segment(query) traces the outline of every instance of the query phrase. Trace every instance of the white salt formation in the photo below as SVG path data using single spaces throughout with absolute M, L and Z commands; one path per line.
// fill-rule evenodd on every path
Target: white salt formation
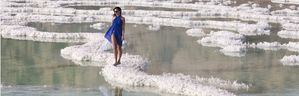
M 222 52 L 224 55 L 229 56 L 236 57 L 240 57 L 245 56 L 246 48 L 245 46 L 239 45 L 230 45 L 232 46 L 228 46 L 222 47 L 224 48 L 219 51 Z
M 229 30 L 236 31 L 240 32 L 241 34 L 248 35 L 256 35 L 269 34 L 269 25 L 265 22 L 259 22 L 256 24 L 249 24 L 240 22 L 217 21 L 205 20 L 207 21 L 196 21 L 192 20 L 176 19 L 168 18 L 148 17 L 146 16 L 144 17 L 126 16 L 126 22 L 129 23 L 146 24 L 161 25 L 166 26 L 181 27 L 192 28 L 197 27 L 201 27 L 212 28 Z M 86 22 L 94 22 L 98 21 L 105 22 L 111 22 L 111 15 L 89 15 L 91 16 L 86 15 L 76 15 L 71 17 L 67 16 L 55 16 L 35 15 L 27 15 L 29 16 L 23 15 L 18 15 L 16 16 L 7 20 L 26 20 L 26 22 L 46 22 L 67 23 L 72 23 L 79 22 L 77 23 Z M 158 30 L 160 26 L 155 26 L 150 29 L 153 29 Z M 45 14 L 50 14 L 47 12 L 45 12 Z M 76 14 L 79 14 L 79 12 L 76 12 Z
M 85 42 L 89 40 L 95 40 L 99 39 L 99 34 L 97 33 L 89 33 L 85 32 L 79 33 L 65 33 L 47 32 L 42 32 L 38 31 L 35 29 L 30 27 L 15 25 L 1 25 L 0 28 L 1 32 L 1 36 L 5 38 L 20 39 L 25 39 L 37 41 L 47 41 L 52 40 L 50 41 L 56 42 L 54 41 L 60 42 L 64 41 L 71 42 L 72 39 L 75 42 Z
M 267 50 L 274 50 L 285 49 L 291 51 L 299 52 L 299 42 L 290 42 L 283 44 L 282 44 L 278 42 L 260 42 L 256 44 L 254 44 L 254 43 L 247 46 L 254 48 L 257 48 Z
M 266 50 L 271 50 L 286 49 L 292 51 L 299 52 L 299 46 L 298 42 L 291 42 L 284 44 L 277 42 L 260 42 L 256 44 L 244 44 L 245 35 L 270 35 L 270 23 L 276 23 L 282 25 L 283 30 L 277 33 L 279 37 L 298 39 L 299 10 L 290 5 L 289 9 L 277 10 L 271 11 L 271 6 L 264 8 L 259 5 L 252 2 L 235 6 L 223 6 L 236 3 L 236 1 L 226 0 L 161 0 L 157 1 L 151 0 L 130 0 L 126 1 L 112 0 L 53 0 L 6 0 L 0 2 L 0 20 L 0 29 L 2 38 L 7 38 L 48 42 L 88 42 L 82 45 L 78 45 L 67 47 L 61 50 L 61 55 L 65 58 L 73 60 L 77 64 L 84 66 L 95 66 L 104 67 L 102 74 L 109 83 L 113 82 L 127 86 L 150 87 L 159 93 L 164 92 L 183 95 L 218 96 L 230 96 L 234 94 L 226 90 L 231 90 L 248 89 L 248 86 L 242 83 L 227 81 L 216 78 L 205 78 L 180 74 L 176 74 L 150 75 L 144 72 L 145 67 L 147 64 L 147 60 L 138 55 L 123 54 L 122 64 L 116 67 L 112 66 L 113 56 L 110 52 L 111 48 L 110 44 L 103 38 L 103 34 L 99 33 L 69 33 L 41 32 L 29 27 L 24 26 L 29 22 L 47 22 L 62 23 L 103 22 L 90 26 L 100 30 L 106 27 L 105 22 L 111 22 L 112 9 L 105 6 L 118 6 L 153 7 L 175 9 L 170 11 L 152 10 L 131 10 L 124 9 L 123 14 L 126 18 L 126 23 L 141 24 L 145 24 L 149 25 L 148 30 L 158 31 L 163 26 L 181 27 L 188 28 L 186 34 L 196 37 L 201 38 L 198 42 L 204 46 L 220 47 L 220 50 L 224 55 L 238 57 L 245 56 L 247 46 L 248 47 L 258 48 Z M 285 65 L 298 65 L 298 56 L 294 55 L 285 57 L 280 61 Z M 83 10 L 71 8 L 64 8 L 70 6 L 98 6 L 105 7 L 98 10 Z M 272 0 L 272 2 L 277 2 L 285 4 L 290 3 L 296 4 L 296 0 Z M 205 34 L 201 28 L 208 28 L 222 30 Z M 226 21 L 208 20 L 215 18 L 234 19 L 230 21 Z M 188 9 L 188 11 L 176 11 L 176 9 Z M 206 18 L 207 20 L 197 20 L 197 18 Z M 24 3 L 15 3 L 17 2 L 26 2 Z
M 105 66 L 102 73 L 107 81 L 112 82 L 116 82 L 120 84 L 138 87 L 156 87 L 158 91 L 163 92 L 178 94 L 185 95 L 200 96 L 198 95 L 209 96 L 224 96 L 235 95 L 227 91 L 220 89 L 221 88 L 225 88 L 232 89 L 239 88 L 243 89 L 244 88 L 248 88 L 248 86 L 243 84 L 236 83 L 221 80 L 216 78 L 216 80 L 213 78 L 203 78 L 197 77 L 197 79 L 194 79 L 189 76 L 184 75 L 180 74 L 173 74 L 153 75 L 149 75 L 145 73 L 144 73 L 143 69 L 146 64 L 146 62 L 144 62 L 142 58 L 134 56 L 128 56 L 123 59 L 122 64 L 117 67 L 112 66 L 112 64 L 108 65 Z M 112 63 L 112 57 L 108 63 Z M 126 58 L 131 58 L 127 61 Z
M 148 28 L 149 30 L 156 31 L 160 30 L 160 25 L 157 25 L 153 24 L 155 25 L 150 25 Z
M 289 4 L 299 4 L 299 1 L 297 0 L 271 0 L 271 2 L 276 3 Z
M 139 11 L 137 10 L 128 11 L 127 14 L 125 9 L 124 12 L 125 15 L 129 15 L 134 14 L 134 16 L 139 16 L 136 14 L 140 14 L 144 16 L 144 12 L 148 14 L 152 14 L 153 13 L 157 15 L 151 15 L 157 17 L 170 16 L 171 18 L 179 16 L 179 17 L 183 16 L 182 18 L 190 16 L 200 16 L 201 14 L 205 14 L 209 16 L 216 17 L 220 15 L 218 14 L 224 14 L 219 16 L 229 18 L 234 18 L 244 20 L 255 20 L 253 21 L 267 20 L 270 22 L 294 21 L 299 21 L 298 17 L 290 17 L 292 18 L 285 16 L 275 16 L 269 15 L 269 9 L 265 8 L 257 7 L 252 8 L 251 6 L 239 7 L 235 7 L 216 5 L 194 4 L 182 4 L 167 2 L 156 4 L 156 2 L 142 1 L 129 1 L 119 2 L 111 0 L 111 1 L 107 0 L 109 1 L 95 1 L 95 4 L 90 1 L 82 1 L 78 2 L 74 1 L 73 3 L 78 3 L 77 6 L 81 5 L 80 4 L 88 6 L 102 6 L 110 4 L 110 6 L 119 4 L 122 5 L 129 6 L 133 6 L 154 7 L 175 8 L 193 9 L 196 10 L 200 9 L 201 10 L 206 10 L 199 13 L 195 14 L 192 11 L 191 14 L 187 12 L 175 12 L 179 14 L 166 12 L 165 14 L 165 11 L 143 11 L 141 10 L 143 13 L 139 13 Z M 39 11 L 39 12 L 43 12 L 43 14 L 50 14 L 48 13 L 55 15 L 67 13 L 70 14 L 94 15 L 98 14 L 105 15 L 112 14 L 112 12 L 111 11 L 107 12 L 109 10 L 100 10 L 99 12 L 95 10 L 77 10 L 70 8 L 57 8 L 59 9 L 51 10 L 53 9 L 48 9 L 43 11 Z M 23 12 L 21 11 L 20 10 L 30 10 L 25 12 L 31 12 L 32 8 L 21 9 L 14 9 L 8 8 L 8 10 L 19 10 L 18 12 Z M 65 2 L 66 6 L 67 4 L 72 5 L 72 1 L 68 1 L 68 3 Z M 7 8 L 3 8 L 4 12 L 7 12 Z M 208 15 L 209 14 L 210 14 L 214 12 L 218 12 L 213 15 Z M 213 12 L 209 11 L 207 10 L 214 10 Z M 86 3 L 87 4 L 82 4 L 82 3 Z M 161 15 L 158 13 L 162 13 Z M 230 12 L 235 12 L 233 13 Z
M 299 39 L 299 24 L 289 23 L 285 23 L 283 24 L 282 25 L 282 26 L 284 30 L 279 31 L 277 34 L 279 37 L 284 38 Z M 299 13 L 299 12 L 297 13 L 298 15 Z
M 299 10 L 285 9 L 281 9 L 283 10 L 276 10 L 271 12 L 272 15 L 280 16 L 298 16 Z M 292 18 L 293 17 L 291 17 L 291 18 Z
M 295 39 L 299 39 L 299 30 L 297 31 L 283 30 L 282 30 L 278 32 L 277 35 L 282 38 L 288 38 Z
M 245 37 L 239 34 L 233 33 L 234 32 L 224 31 L 219 31 L 217 32 L 212 32 L 205 37 L 200 40 L 200 43 L 205 46 L 206 46 L 223 47 L 233 45 L 243 45 L 244 39 Z
M 187 35 L 195 37 L 202 37 L 206 35 L 202 29 L 196 29 L 192 28 L 194 29 L 188 29 L 186 32 Z
M 256 24 L 244 25 L 242 26 L 238 25 L 240 29 L 237 29 L 237 30 L 240 34 L 247 35 L 270 35 L 270 28 L 271 26 L 267 23 L 269 22 L 261 21 Z
M 219 50 L 225 54 L 225 55 L 232 56 L 238 56 L 236 57 L 244 56 L 244 52 L 246 51 L 246 47 L 245 44 L 243 44 L 245 37 L 243 36 L 242 35 L 227 31 L 219 31 L 217 32 L 212 32 L 205 37 L 200 40 L 198 40 L 199 43 L 204 46 L 219 47 L 223 49 Z
M 285 48 L 290 51 L 292 51 L 299 52 L 299 42 L 290 42 L 286 44 L 283 44 L 284 48 Z
M 97 23 L 90 26 L 90 27 L 95 29 L 102 30 L 108 26 L 104 23 Z
M 284 64 L 282 65 L 289 66 L 295 66 L 299 65 L 299 55 L 292 55 L 288 56 L 284 56 L 280 61 L 282 63 Z
M 278 42 L 260 42 L 256 44 L 255 47 L 266 50 L 278 50 L 283 46 Z
M 283 29 L 287 30 L 298 31 L 299 31 L 299 24 L 289 23 L 283 23 L 282 25 Z M 299 12 L 297 13 L 298 15 L 299 13 Z

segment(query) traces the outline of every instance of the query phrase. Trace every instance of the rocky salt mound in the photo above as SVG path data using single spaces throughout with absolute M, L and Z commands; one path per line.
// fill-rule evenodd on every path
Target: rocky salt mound
M 106 26 L 109 26 L 104 23 L 97 23 L 92 25 L 89 27 L 100 30 L 104 30 L 104 28 L 108 27 Z
M 290 42 L 286 44 L 283 44 L 283 47 L 288 50 L 290 51 L 299 52 L 299 42 Z
M 282 24 L 283 30 L 279 31 L 277 34 L 279 37 L 284 38 L 299 39 L 299 24 L 291 23 L 284 23 Z M 299 11 L 296 12 L 298 15 Z
M 202 29 L 192 28 L 193 29 L 188 29 L 186 32 L 187 35 L 195 37 L 202 37 L 206 35 Z
M 284 38 L 298 39 L 299 39 L 299 30 L 297 31 L 285 30 L 281 30 L 283 31 L 279 31 L 277 34 L 279 37 Z
M 282 45 L 278 42 L 260 42 L 256 44 L 252 44 L 251 47 L 262 49 L 267 50 L 278 50 L 282 48 Z
M 15 25 L 1 25 L 0 28 L 1 32 L 1 36 L 4 38 L 18 39 L 25 40 L 29 40 L 47 42 L 86 42 L 89 40 L 95 40 L 99 39 L 97 35 L 99 34 L 97 33 L 89 33 L 85 32 L 79 33 L 72 32 L 66 33 L 48 32 L 44 32 L 38 31 L 34 28 L 25 26 Z
M 289 4 L 299 4 L 299 1 L 297 0 L 272 0 L 270 1 L 276 3 Z
M 282 63 L 284 64 L 282 65 L 291 66 L 295 66 L 299 65 L 299 55 L 292 55 L 288 56 L 284 56 L 280 61 Z
M 223 49 L 219 50 L 225 54 L 225 55 L 232 56 L 238 56 L 236 57 L 244 56 L 244 52 L 246 51 L 246 47 L 245 44 L 243 44 L 245 37 L 242 35 L 227 31 L 219 31 L 217 32 L 212 32 L 205 37 L 199 40 L 198 39 L 198 44 L 199 43 L 204 46 L 219 47 Z
M 182 95 L 199 96 L 232 96 L 235 94 L 223 89 L 232 89 L 236 90 L 241 89 L 245 89 L 249 88 L 248 85 L 241 83 L 226 81 L 216 78 L 199 78 L 201 77 L 192 78 L 191 76 L 180 74 L 173 74 L 153 75 L 149 75 L 144 72 L 143 66 L 147 64 L 143 63 L 138 58 L 133 56 L 128 58 L 133 58 L 135 59 L 130 59 L 130 61 L 123 60 L 122 64 L 116 67 L 111 64 L 104 67 L 102 73 L 103 75 L 107 81 L 116 83 L 129 86 L 138 87 L 154 87 L 155 90 L 159 92 L 164 92 Z M 135 63 L 142 63 L 140 64 L 133 64 Z

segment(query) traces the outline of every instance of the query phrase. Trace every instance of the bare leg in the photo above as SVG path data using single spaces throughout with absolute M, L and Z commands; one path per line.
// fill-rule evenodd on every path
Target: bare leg
M 111 40 L 114 54 L 115 58 L 115 62 L 114 65 L 117 64 L 117 59 L 118 61 L 117 56 L 118 53 L 117 48 L 117 44 L 116 39 L 113 33 L 111 36 Z
M 115 95 L 113 96 L 122 96 L 122 90 L 124 89 L 117 87 L 115 89 Z
M 120 45 L 117 45 L 118 57 L 117 63 L 120 64 L 120 62 L 122 54 L 122 49 Z

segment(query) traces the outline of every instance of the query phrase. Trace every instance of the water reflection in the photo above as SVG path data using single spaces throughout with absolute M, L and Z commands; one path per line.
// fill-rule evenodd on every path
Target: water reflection
M 24 41 L 5 39 L 1 39 L 1 79 L 2 77 L 1 83 L 5 85 L 48 85 L 72 87 L 96 87 L 100 84 L 105 84 L 105 80 L 98 73 L 101 69 L 97 67 L 84 67 L 78 66 L 71 61 L 65 59 L 60 56 L 60 49 L 67 47 L 73 44 L 59 43 L 46 43 L 40 42 Z

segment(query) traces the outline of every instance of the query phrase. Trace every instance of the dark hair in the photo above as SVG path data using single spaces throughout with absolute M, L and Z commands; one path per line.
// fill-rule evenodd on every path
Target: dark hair
M 113 11 L 116 9 L 120 12 L 120 16 L 122 12 L 122 11 L 120 7 L 116 7 L 112 9 L 114 10 Z M 116 16 L 115 12 L 113 15 L 114 16 Z

